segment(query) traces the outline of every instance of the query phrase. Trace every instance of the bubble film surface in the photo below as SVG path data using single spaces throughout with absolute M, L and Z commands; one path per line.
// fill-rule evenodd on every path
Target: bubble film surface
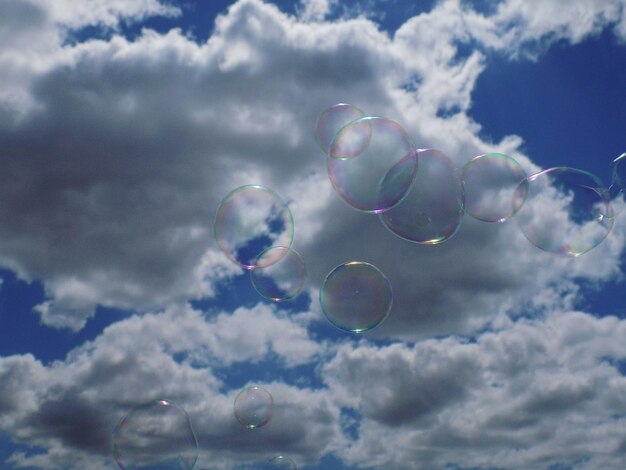
M 477 219 L 486 222 L 503 222 L 512 217 L 521 206 L 523 191 L 527 188 L 526 175 L 524 171 L 517 161 L 508 155 L 497 153 L 487 153 L 476 157 L 470 161 L 464 166 L 461 178 L 463 183 L 465 207 L 467 213 Z M 513 204 L 513 196 L 521 200 Z
M 578 169 L 567 167 L 556 167 L 539 172 L 527 178 L 528 185 L 527 190 L 521 184 L 514 198 L 514 204 L 519 211 L 515 218 L 524 235 L 532 244 L 545 251 L 569 257 L 575 257 L 585 253 L 597 246 L 606 238 L 613 226 L 614 218 L 607 190 L 595 175 Z
M 328 158 L 327 163 L 329 177 L 335 190 L 349 205 L 358 210 L 366 212 L 379 213 L 389 209 L 398 203 L 407 193 L 410 188 L 418 166 L 418 158 L 411 139 L 404 129 L 396 122 L 382 117 L 364 117 L 348 124 L 339 131 L 331 145 L 330 157 L 343 155 L 355 146 L 354 142 L 362 140 L 364 126 L 368 126 L 371 133 L 367 144 L 356 157 L 347 159 L 337 158 Z
M 254 287 L 261 296 L 274 301 L 281 301 L 288 300 L 298 295 L 303 288 L 306 276 L 306 267 L 303 257 L 296 251 L 287 247 L 271 247 L 263 252 L 258 258 L 255 264 L 258 266 L 265 266 L 250 271 L 251 280 Z M 268 265 L 264 258 L 266 257 L 273 259 L 280 259 L 276 263 Z
M 316 137 L 319 144 L 325 154 L 329 155 L 332 142 L 337 134 L 343 127 L 349 123 L 365 116 L 361 110 L 352 105 L 344 103 L 339 103 L 326 109 L 320 116 L 316 124 Z M 352 153 L 343 156 L 340 158 L 349 158 L 354 156 L 360 152 L 357 146 Z M 361 142 L 361 150 L 367 143 L 367 138 Z
M 263 470 L 297 470 L 297 467 L 293 460 L 288 457 L 282 455 L 278 455 L 270 460 L 263 466 Z
M 215 238 L 220 248 L 229 259 L 246 269 L 252 269 L 258 267 L 266 267 L 277 262 L 284 253 L 278 251 L 273 253 L 276 257 L 266 256 L 261 259 L 262 265 L 257 265 L 259 254 L 273 246 L 291 247 L 294 234 L 294 224 L 291 212 L 281 197 L 271 189 L 258 185 L 247 185 L 235 189 L 223 199 L 217 210 L 214 226 Z
M 234 403 L 234 411 L 236 419 L 244 426 L 249 429 L 255 429 L 263 426 L 269 422 L 272 416 L 273 404 L 273 399 L 270 393 L 266 390 L 258 386 L 254 386 L 243 389 L 237 396 Z
M 325 279 L 320 292 L 320 301 L 323 313 L 332 324 L 341 330 L 359 333 L 375 328 L 388 316 L 392 305 L 392 291 L 390 283 L 384 274 L 372 264 L 358 261 L 353 261 L 339 265 L 330 272 Z
M 458 231 L 463 217 L 463 195 L 460 177 L 451 160 L 446 155 L 439 151 L 431 149 L 420 149 L 418 153 L 419 167 L 413 184 L 407 195 L 399 204 L 379 215 L 382 222 L 392 233 L 408 241 L 424 244 L 439 244 L 449 239 Z
M 184 409 L 170 402 L 162 400 L 143 405 L 134 409 L 122 419 L 113 432 L 112 445 L 114 457 L 120 468 L 124 470 L 156 469 L 163 470 L 189 470 L 194 466 L 198 457 L 198 448 L 197 441 L 188 416 Z
M 626 153 L 623 153 L 612 162 L 612 186 L 614 186 L 618 189 L 623 193 L 626 192 Z

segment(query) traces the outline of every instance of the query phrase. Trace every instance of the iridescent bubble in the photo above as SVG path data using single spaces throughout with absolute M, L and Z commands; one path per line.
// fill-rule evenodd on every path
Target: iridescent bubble
M 464 168 L 461 176 L 463 184 L 465 209 L 468 214 L 479 220 L 487 222 L 502 222 L 511 218 L 520 207 L 523 200 L 523 191 L 527 189 L 526 174 L 517 161 L 511 157 L 501 153 L 487 153 L 476 157 L 467 163 Z M 513 201 L 514 194 L 519 199 L 514 206 Z
M 584 254 L 598 245 L 606 238 L 613 226 L 614 220 L 613 210 L 608 197 L 608 192 L 596 175 L 578 169 L 566 167 L 556 167 L 539 172 L 527 178 L 527 187 L 521 183 L 514 197 L 515 210 L 519 210 L 516 220 L 523 233 L 530 242 L 542 250 L 570 257 L 574 257 Z
M 163 470 L 189 470 L 194 466 L 198 457 L 198 448 L 197 441 L 188 416 L 184 409 L 168 401 L 160 400 L 137 407 L 121 420 L 113 432 L 112 445 L 114 457 L 120 468 L 124 470 L 156 469 Z
M 282 301 L 291 299 L 300 293 L 304 285 L 306 274 L 306 268 L 305 263 L 301 255 L 296 251 L 290 248 L 278 246 L 269 248 L 260 254 L 255 264 L 258 266 L 265 266 L 250 271 L 251 280 L 254 287 L 261 296 L 274 301 Z M 279 259 L 279 261 L 269 266 L 264 259 L 264 258 Z
M 273 246 L 279 246 L 290 247 L 294 237 L 294 224 L 291 212 L 281 197 L 271 189 L 258 185 L 247 185 L 235 189 L 223 199 L 217 210 L 214 226 L 215 237 L 221 250 L 234 262 L 246 269 L 253 269 L 257 267 L 266 267 L 277 262 L 284 253 L 279 251 L 274 252 L 274 257 L 266 256 L 261 259 L 262 265 L 256 264 L 260 253 Z
M 273 400 L 271 395 L 266 389 L 256 386 L 246 388 L 239 392 L 234 403 L 234 410 L 237 420 L 244 426 L 249 429 L 255 429 L 264 426 L 271 419 L 273 406 Z
M 354 158 L 347 159 L 337 158 L 329 158 L 327 162 L 329 176 L 334 189 L 351 207 L 366 212 L 379 213 L 389 209 L 395 205 L 407 194 L 417 170 L 417 154 L 411 139 L 404 129 L 396 122 L 382 117 L 364 117 L 348 124 L 339 131 L 331 145 L 330 156 L 342 156 L 355 146 L 353 142 L 362 140 L 363 126 L 368 126 L 371 134 L 366 147 Z
M 323 313 L 330 322 L 338 328 L 347 331 L 360 333 L 375 328 L 387 317 L 391 309 L 392 301 L 392 290 L 389 281 L 381 271 L 370 263 L 354 261 L 342 264 L 334 268 L 325 278 L 320 294 L 320 301 Z
M 297 470 L 297 467 L 293 460 L 288 457 L 282 455 L 278 455 L 267 462 L 263 468 L 263 470 Z
M 408 241 L 426 244 L 438 244 L 447 240 L 457 232 L 463 216 L 463 195 L 460 177 L 452 161 L 446 155 L 439 151 L 431 149 L 418 150 L 419 166 L 413 185 L 407 195 L 399 204 L 379 215 L 382 222 L 392 233 Z
M 344 103 L 340 103 L 327 108 L 320 116 L 316 124 L 316 137 L 319 144 L 325 154 L 329 154 L 332 142 L 337 134 L 343 127 L 349 123 L 365 116 L 361 110 L 352 105 Z M 363 141 L 362 145 L 367 145 L 367 141 Z

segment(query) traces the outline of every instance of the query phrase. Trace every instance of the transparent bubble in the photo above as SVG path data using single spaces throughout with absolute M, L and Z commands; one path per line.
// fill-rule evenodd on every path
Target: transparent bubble
M 361 110 L 352 105 L 344 103 L 340 103 L 326 109 L 320 116 L 316 124 L 316 137 L 319 144 L 325 154 L 329 155 L 332 142 L 337 134 L 343 127 L 349 123 L 365 116 Z M 353 149 L 352 152 L 340 157 L 345 158 L 352 157 L 359 153 L 358 147 Z M 363 148 L 367 143 L 367 138 L 360 143 Z
M 358 210 L 366 212 L 379 213 L 389 209 L 398 203 L 407 193 L 411 185 L 417 169 L 417 155 L 411 139 L 398 123 L 382 117 L 365 117 L 352 122 L 341 129 L 331 144 L 330 156 L 341 156 L 354 147 L 354 142 L 362 141 L 363 125 L 367 125 L 371 133 L 367 145 L 356 157 L 348 159 L 336 158 L 329 158 L 327 162 L 329 176 L 334 189 L 349 205 Z
M 284 253 L 279 251 L 274 252 L 275 257 L 267 256 L 261 259 L 262 265 L 255 264 L 263 251 L 273 246 L 291 247 L 294 234 L 294 224 L 291 212 L 281 197 L 271 189 L 258 185 L 247 185 L 235 189 L 223 199 L 217 210 L 214 226 L 215 237 L 221 250 L 234 262 L 246 269 L 268 266 L 277 262 Z
M 303 288 L 306 276 L 306 268 L 305 263 L 301 255 L 296 251 L 290 248 L 277 246 L 269 248 L 260 254 L 255 264 L 258 266 L 265 266 L 250 271 L 251 280 L 254 287 L 261 296 L 274 301 L 282 301 L 291 299 L 299 294 Z M 271 259 L 280 259 L 276 263 L 269 265 L 264 261 L 265 256 Z
M 612 162 L 612 184 L 618 188 L 624 193 L 626 190 L 626 153 L 623 153 Z
M 543 250 L 569 257 L 574 257 L 584 254 L 598 245 L 606 238 L 613 226 L 614 216 L 606 189 L 595 175 L 578 169 L 566 167 L 556 167 L 539 172 L 527 178 L 527 189 L 521 183 L 514 197 L 515 210 L 520 210 L 515 218 L 525 237 L 534 245 Z
M 511 218 L 520 207 L 523 200 L 524 192 L 527 188 L 526 174 L 517 161 L 508 155 L 497 153 L 488 153 L 476 157 L 467 163 L 463 169 L 461 178 L 463 183 L 465 210 L 468 214 L 479 220 L 487 222 L 502 222 Z M 514 194 L 518 200 L 514 206 L 513 202 Z
M 453 163 L 446 155 L 439 151 L 431 149 L 418 150 L 419 166 L 414 182 L 408 194 L 399 204 L 379 215 L 382 222 L 392 233 L 406 240 L 424 244 L 438 244 L 447 240 L 457 232 L 463 216 L 463 195 L 460 177 Z
M 293 460 L 288 457 L 282 455 L 278 455 L 270 460 L 263 466 L 263 470 L 297 470 L 297 467 Z
M 320 294 L 320 301 L 323 313 L 330 322 L 338 328 L 347 331 L 360 333 L 375 328 L 387 317 L 391 309 L 392 301 L 392 290 L 389 281 L 381 271 L 370 263 L 354 261 L 342 264 L 334 268 L 325 279 Z
M 246 388 L 239 392 L 234 403 L 234 410 L 237 420 L 248 429 L 255 429 L 263 426 L 268 423 L 272 416 L 273 402 L 271 394 L 266 389 L 256 386 Z
M 184 409 L 168 401 L 160 400 L 135 408 L 126 416 L 122 419 L 113 432 L 112 443 L 114 457 L 121 469 L 126 470 L 154 469 L 165 470 L 189 470 L 194 466 L 198 457 L 198 448 L 197 441 L 188 416 Z

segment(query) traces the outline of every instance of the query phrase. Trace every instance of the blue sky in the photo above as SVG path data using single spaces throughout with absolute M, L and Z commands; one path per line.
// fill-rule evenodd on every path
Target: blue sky
M 512 155 L 528 173 L 555 166 L 570 166 L 594 173 L 609 185 L 611 161 L 625 150 L 626 3 L 616 0 L 589 2 L 566 8 L 552 0 L 531 7 L 522 0 L 410 2 L 308 0 L 270 3 L 254 0 L 202 2 L 145 0 L 91 1 L 7 0 L 0 7 L 0 392 L 0 458 L 3 468 L 90 470 L 118 468 L 110 453 L 111 430 L 132 407 L 156 399 L 171 400 L 188 410 L 199 444 L 198 470 L 249 468 L 279 454 L 289 455 L 301 469 L 620 469 L 626 457 L 626 270 L 626 210 L 620 197 L 613 202 L 618 212 L 612 232 L 598 247 L 574 259 L 539 250 L 525 239 L 514 219 L 497 225 L 480 222 L 466 215 L 456 236 L 438 246 L 418 245 L 393 237 L 374 215 L 352 210 L 332 188 L 314 130 L 316 119 L 329 105 L 347 101 L 370 115 L 386 116 L 402 124 L 419 148 L 436 148 L 447 154 L 459 169 L 474 156 L 493 151 Z M 243 184 L 266 184 L 287 199 L 295 220 L 294 247 L 303 255 L 309 272 L 303 293 L 291 302 L 273 303 L 258 296 L 245 272 L 225 257 L 213 238 L 213 220 L 220 200 Z M 383 324 L 363 336 L 339 331 L 323 318 L 318 299 L 324 276 L 338 264 L 352 259 L 373 263 L 387 275 L 394 291 L 393 309 Z M 232 415 L 234 397 L 248 385 L 261 385 L 272 393 L 276 407 L 270 424 L 250 432 Z M 551 198 L 536 216 L 558 221 L 563 208 Z

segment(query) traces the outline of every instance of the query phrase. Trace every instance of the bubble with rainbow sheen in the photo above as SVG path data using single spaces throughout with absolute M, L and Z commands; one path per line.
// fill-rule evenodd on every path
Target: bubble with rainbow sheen
M 316 124 L 316 137 L 318 143 L 326 155 L 330 154 L 331 145 L 337 133 L 346 125 L 366 115 L 358 108 L 350 104 L 344 103 L 338 103 L 324 110 L 319 117 Z M 333 157 L 346 158 L 350 158 L 355 156 L 359 153 L 359 147 L 363 148 L 367 143 L 368 139 L 367 134 L 360 134 L 362 139 L 361 142 L 352 147 L 352 150 L 341 156 L 336 155 Z
M 371 133 L 366 147 L 354 158 L 345 159 L 339 158 L 328 158 L 327 163 L 329 177 L 335 190 L 349 205 L 358 210 L 373 213 L 379 213 L 389 209 L 398 203 L 407 193 L 415 176 L 418 165 L 418 158 L 411 138 L 397 122 L 383 117 L 364 117 L 348 124 L 339 131 L 331 145 L 330 156 L 341 155 L 354 146 L 354 140 L 359 141 L 365 124 L 369 127 Z
M 376 267 L 370 263 L 359 261 L 350 261 L 342 264 L 334 268 L 326 277 L 320 292 L 320 302 L 323 313 L 331 324 L 344 331 L 359 333 L 373 329 L 382 323 L 390 312 L 393 298 L 391 285 L 386 276 Z
M 294 461 L 290 458 L 286 456 L 282 455 L 277 455 L 271 459 L 263 466 L 263 470 L 297 470 L 297 467 Z
M 303 257 L 295 250 L 288 247 L 277 246 L 271 247 L 261 253 L 255 263 L 258 266 L 265 266 L 250 270 L 250 275 L 253 286 L 261 296 L 267 299 L 278 302 L 292 299 L 300 293 L 304 285 L 306 277 L 306 267 Z M 273 264 L 269 264 L 264 260 L 265 256 L 271 259 L 279 259 L 279 261 Z
M 230 192 L 221 202 L 217 210 L 214 225 L 215 238 L 220 248 L 230 260 L 246 269 L 262 268 L 278 262 L 285 253 L 280 251 L 273 252 L 274 256 L 266 256 L 259 260 L 259 254 L 273 246 L 281 246 L 290 247 L 292 243 L 294 234 L 294 221 L 290 210 L 285 202 L 275 191 L 260 185 L 245 185 Z M 257 262 L 263 263 L 258 266 Z
M 379 215 L 382 222 L 392 233 L 403 239 L 420 244 L 439 244 L 449 239 L 458 232 L 463 216 L 463 194 L 460 176 L 451 159 L 442 152 L 432 149 L 418 149 L 419 167 L 413 184 L 407 196 L 397 205 Z
M 614 216 L 607 190 L 597 176 L 579 169 L 568 167 L 555 167 L 535 173 L 527 178 L 527 185 L 521 184 L 514 197 L 515 210 L 519 211 L 514 219 L 527 239 L 535 246 L 545 251 L 568 257 L 577 257 L 598 246 L 608 235 L 614 225 Z
M 137 407 L 130 411 L 119 423 L 114 430 L 112 438 L 112 447 L 114 457 L 121 470 L 151 470 L 157 468 L 161 470 L 188 470 L 193 468 L 198 458 L 198 444 L 188 415 L 184 409 L 166 400 L 158 400 Z
M 465 211 L 474 218 L 486 222 L 503 222 L 511 218 L 520 207 L 527 187 L 526 173 L 515 159 L 507 155 L 499 153 L 487 153 L 473 158 L 464 166 L 461 177 L 463 183 Z M 513 203 L 514 194 L 516 198 L 516 204 Z
M 270 393 L 262 387 L 256 386 L 253 386 L 242 389 L 235 398 L 234 407 L 234 413 L 236 418 L 242 425 L 251 430 L 259 428 L 267 424 L 271 420 L 273 409 L 273 399 Z

